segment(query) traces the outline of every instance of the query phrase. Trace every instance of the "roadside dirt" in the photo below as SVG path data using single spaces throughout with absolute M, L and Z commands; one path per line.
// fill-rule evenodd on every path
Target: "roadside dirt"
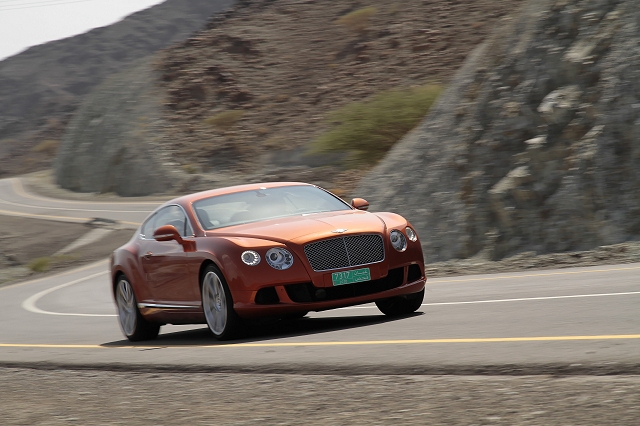
M 353 425 L 426 425 L 636 425 L 640 414 L 640 376 L 554 378 L 547 376 L 504 377 L 488 376 L 364 376 L 168 373 L 127 373 L 96 371 L 56 371 L 0 368 L 0 416 L 4 424 L 83 425 L 209 424 L 222 425 L 278 424 L 283 425 L 325 425 L 330 424 Z
M 611 265 L 631 263 L 640 263 L 640 242 L 636 241 L 619 244 L 599 247 L 592 250 L 538 255 L 533 252 L 526 252 L 498 261 L 489 261 L 479 256 L 474 258 L 461 260 L 454 260 L 426 265 L 426 275 L 431 278 L 448 276 L 513 272 L 536 269 L 551 269 L 584 266 Z
M 0 272 L 0 286 L 15 281 L 30 278 L 36 278 L 41 275 L 95 261 L 107 258 L 114 249 L 127 242 L 133 234 L 133 230 L 114 230 L 98 242 L 84 246 L 63 255 L 57 256 L 55 254 L 91 230 L 91 227 L 81 224 L 49 221 L 0 215 Z M 36 260 L 40 264 L 42 271 L 36 272 L 33 264 Z

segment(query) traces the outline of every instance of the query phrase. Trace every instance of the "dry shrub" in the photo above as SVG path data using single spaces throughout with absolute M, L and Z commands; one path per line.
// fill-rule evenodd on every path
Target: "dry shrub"
M 43 140 L 32 148 L 31 151 L 37 153 L 43 153 L 51 156 L 55 154 L 59 146 L 59 140 Z
M 194 174 L 198 173 L 198 167 L 192 164 L 184 164 L 180 166 L 182 167 L 181 168 L 185 173 L 190 174 Z
M 281 150 L 287 148 L 288 144 L 286 139 L 280 136 L 272 136 L 265 141 L 263 145 L 267 148 L 277 150 Z
M 371 18 L 376 14 L 377 10 L 375 7 L 366 7 L 351 12 L 337 19 L 337 23 L 344 26 L 353 32 L 361 34 L 365 32 L 369 27 Z
M 224 130 L 228 130 L 235 126 L 242 118 L 245 112 L 241 110 L 230 110 L 219 113 L 204 120 L 205 123 L 214 127 L 219 128 Z
M 42 258 L 37 258 L 28 263 L 28 268 L 34 272 L 45 272 L 49 270 L 51 266 L 51 259 L 48 257 L 40 257 Z

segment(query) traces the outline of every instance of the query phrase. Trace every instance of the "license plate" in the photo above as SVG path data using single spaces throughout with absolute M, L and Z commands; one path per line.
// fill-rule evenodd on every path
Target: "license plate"
M 334 286 L 350 284 L 354 283 L 367 281 L 371 280 L 370 272 L 370 268 L 365 268 L 361 269 L 339 272 L 332 273 L 332 281 Z

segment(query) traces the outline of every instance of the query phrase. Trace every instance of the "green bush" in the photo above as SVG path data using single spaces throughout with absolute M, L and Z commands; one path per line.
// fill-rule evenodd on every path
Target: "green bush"
M 370 19 L 377 13 L 377 9 L 374 7 L 366 7 L 351 12 L 343 16 L 336 20 L 337 23 L 343 25 L 353 32 L 360 33 L 364 33 L 368 28 L 370 24 Z
M 355 167 L 364 164 L 372 164 L 382 159 L 389 149 L 409 131 L 416 126 L 427 113 L 434 102 L 442 91 L 442 87 L 437 85 L 428 85 L 420 87 L 405 89 L 396 89 L 382 92 L 362 101 L 352 103 L 332 112 L 328 116 L 329 122 L 338 124 L 312 142 L 310 153 L 346 152 L 350 154 L 347 158 L 347 166 Z

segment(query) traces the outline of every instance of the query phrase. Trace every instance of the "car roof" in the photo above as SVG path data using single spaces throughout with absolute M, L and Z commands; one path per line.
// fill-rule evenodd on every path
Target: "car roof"
M 176 198 L 165 203 L 165 205 L 174 204 L 188 205 L 196 201 L 215 196 L 230 194 L 239 192 L 263 189 L 290 186 L 315 186 L 307 183 L 295 182 L 272 182 L 270 183 L 260 183 L 240 185 L 209 190 L 195 193 Z

